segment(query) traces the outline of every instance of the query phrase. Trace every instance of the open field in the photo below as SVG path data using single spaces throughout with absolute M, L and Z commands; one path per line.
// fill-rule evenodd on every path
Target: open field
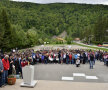
M 45 50 L 45 49 L 49 50 L 54 49 L 52 50 L 57 49 L 86 49 L 90 50 L 88 49 L 97 50 L 108 51 L 108 48 L 101 47 L 95 46 L 86 45 L 78 43 L 74 43 L 71 45 L 64 44 L 54 45 L 41 45 L 33 47 L 32 47 L 35 51 L 40 50 Z
M 100 47 L 93 45 L 88 45 L 80 43 L 73 43 L 76 45 L 89 48 L 93 49 L 98 50 L 108 51 L 108 48 L 104 47 Z
M 62 45 L 63 44 L 59 45 L 42 45 L 33 47 L 33 48 L 35 51 L 40 50 L 44 50 L 45 49 L 49 50 L 54 49 L 52 50 L 57 49 L 88 49 L 88 47 L 84 47 L 79 45 L 64 45 L 66 44 Z

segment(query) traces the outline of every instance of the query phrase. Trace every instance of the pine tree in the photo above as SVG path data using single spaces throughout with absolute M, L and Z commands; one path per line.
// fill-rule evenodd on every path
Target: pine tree
M 3 9 L 1 13 L 1 18 L 0 23 L 2 24 L 0 24 L 2 29 L 0 30 L 3 30 L 1 34 L 2 36 L 1 48 L 5 50 L 9 49 L 13 46 L 10 45 L 12 44 L 11 41 L 12 36 L 11 31 L 11 25 L 8 18 L 6 11 Z
M 102 44 L 105 40 L 105 34 L 108 27 L 107 26 L 107 19 L 104 17 L 99 17 L 99 20 L 98 18 L 96 25 L 95 23 L 94 32 L 94 40 L 96 44 Z
M 3 35 L 4 33 L 3 30 L 4 32 L 2 25 L 2 18 L 1 18 L 0 19 L 0 48 L 1 48 L 3 41 L 2 43 L 3 39 Z M 0 18 L 1 16 L 0 14 Z

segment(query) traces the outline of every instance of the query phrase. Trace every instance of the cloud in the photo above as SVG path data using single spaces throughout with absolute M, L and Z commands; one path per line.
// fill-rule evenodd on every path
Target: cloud
M 12 0 L 14 1 L 18 1 L 29 2 L 40 3 L 44 4 L 51 3 L 59 2 L 66 3 L 80 3 L 93 4 L 101 4 L 108 5 L 108 0 Z
M 108 5 L 108 1 L 104 2 L 100 2 L 103 3 L 101 4 Z

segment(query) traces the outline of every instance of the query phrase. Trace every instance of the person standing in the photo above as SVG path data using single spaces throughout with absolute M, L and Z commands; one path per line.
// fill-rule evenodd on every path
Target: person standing
M 60 57 L 61 63 L 62 65 L 63 63 L 63 53 L 61 53 L 61 59 Z
M 7 83 L 8 71 L 10 67 L 8 58 L 10 57 L 7 55 L 5 55 L 5 56 L 2 60 L 3 65 L 4 69 L 3 76 L 3 81 L 5 82 L 5 86 Z
M 66 57 L 66 64 L 70 63 L 69 62 L 69 54 L 67 52 Z
M 106 65 L 106 62 L 107 56 L 105 52 L 103 56 L 104 61 L 104 65 Z
M 73 64 L 72 61 L 72 54 L 70 52 L 69 57 L 69 63 L 72 64 Z
M 79 67 L 80 65 L 80 61 L 79 56 L 76 61 L 76 67 Z
M 3 69 L 4 71 L 2 60 L 0 58 L 0 86 L 1 88 L 4 84 L 3 79 Z
M 108 52 L 106 55 L 106 64 L 108 67 Z
M 42 64 L 44 64 L 44 60 L 45 58 L 44 54 L 42 54 L 41 59 Z
M 47 64 L 48 62 L 48 54 L 47 54 L 43 57 L 45 58 L 44 63 Z
M 94 61 L 94 57 L 93 53 L 90 53 L 90 69 L 93 69 Z
M 83 56 L 83 64 L 87 63 L 86 62 L 86 55 L 84 51 Z
M 33 63 L 35 66 L 36 62 L 36 55 L 33 51 L 32 56 Z
M 16 58 L 14 65 L 15 65 L 16 75 L 20 75 L 18 74 L 21 73 L 20 65 L 21 67 L 20 63 L 19 58 Z
M 61 52 L 59 51 L 58 55 L 59 61 L 59 65 L 61 61 Z
M 10 56 L 9 59 L 10 69 L 9 67 L 8 75 L 11 75 L 12 73 L 12 69 L 13 63 L 12 56 Z
M 66 63 L 66 53 L 64 51 L 63 58 L 63 62 Z
M 77 53 L 75 53 L 74 56 L 75 60 L 74 58 L 74 62 L 75 64 L 78 57 Z

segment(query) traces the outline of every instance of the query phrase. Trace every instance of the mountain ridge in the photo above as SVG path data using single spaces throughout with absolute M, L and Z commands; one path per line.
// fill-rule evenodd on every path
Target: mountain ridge
M 35 3 L 44 4 L 57 3 L 73 3 L 86 4 L 95 4 L 93 5 L 98 4 L 108 5 L 108 1 L 104 0 L 100 1 L 102 0 L 97 0 L 93 1 L 95 0 L 88 1 L 84 1 L 78 0 L 80 1 L 76 0 L 78 1 L 72 0 L 45 0 L 47 1 L 43 0 L 37 0 L 39 1 L 31 0 L 11 0 L 11 1 L 24 2 L 31 2 Z
M 43 4 L 39 4 L 28 2 L 18 2 L 12 1 L 6 2 L 6 0 L 1 0 L 0 7 L 2 8 L 4 7 L 7 11 L 9 17 L 12 24 L 18 25 L 20 27 L 24 30 L 26 31 L 31 28 L 34 27 L 35 27 L 37 31 L 44 34 L 44 33 L 48 35 L 49 36 L 58 35 L 64 31 L 64 30 L 73 37 L 81 37 L 82 39 L 83 33 L 84 32 L 86 32 L 86 30 L 90 29 L 93 31 L 94 24 L 95 24 L 99 16 L 106 17 L 108 17 L 108 6 L 106 5 L 97 5 L 87 4 L 65 3 L 61 3 Z

